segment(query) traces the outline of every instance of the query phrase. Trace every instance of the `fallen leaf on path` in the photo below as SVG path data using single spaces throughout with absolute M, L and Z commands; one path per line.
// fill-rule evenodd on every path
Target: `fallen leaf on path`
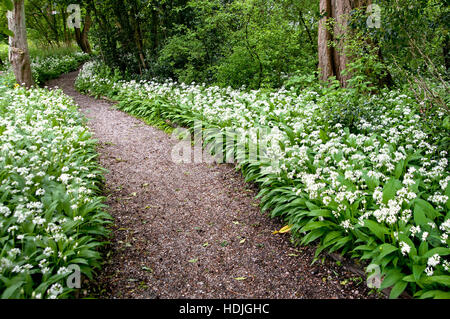
M 283 227 L 280 230 L 276 231 L 275 231 L 271 234 L 285 233 L 289 232 L 291 229 L 293 225 L 287 225 Z
M 242 281 L 247 279 L 247 277 L 236 277 L 238 278 L 233 278 L 238 281 Z

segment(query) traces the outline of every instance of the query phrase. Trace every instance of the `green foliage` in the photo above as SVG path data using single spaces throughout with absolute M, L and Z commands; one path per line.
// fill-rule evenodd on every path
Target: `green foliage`
M 95 143 L 91 138 L 73 101 L 58 90 L 52 91 L 41 89 L 26 90 L 22 88 L 10 89 L 0 85 L 0 139 L 2 147 L 0 153 L 0 298 L 66 298 L 73 295 L 74 289 L 67 287 L 66 280 L 72 273 L 69 266 L 78 266 L 82 274 L 92 279 L 94 270 L 101 266 L 101 257 L 98 251 L 108 233 L 105 227 L 110 221 L 111 217 L 103 211 L 102 197 L 98 196 L 99 186 L 102 181 L 102 172 L 96 161 Z
M 294 85 L 291 90 L 255 90 L 247 92 L 202 85 L 179 85 L 174 82 L 110 82 L 95 75 L 99 65 L 87 64 L 77 80 L 77 87 L 94 94 L 99 90 L 105 91 L 103 83 L 109 83 L 111 92 L 108 96 L 119 101 L 119 109 L 152 121 L 165 120 L 193 130 L 196 121 L 201 121 L 205 134 L 203 143 L 222 159 L 237 159 L 236 164 L 248 181 L 254 181 L 260 188 L 261 210 L 270 212 L 271 216 L 283 218 L 300 244 L 318 243 L 316 257 L 323 251 L 346 253 L 379 268 L 383 288 L 392 286 L 391 297 L 396 298 L 404 291 L 421 298 L 441 298 L 447 296 L 449 275 L 449 229 L 450 190 L 447 152 L 438 149 L 447 131 L 432 127 L 441 123 L 424 121 L 420 105 L 410 95 L 400 92 L 384 90 L 371 95 L 362 95 L 359 90 L 366 90 L 364 83 L 345 89 L 325 87 L 315 91 L 307 90 L 297 93 Z M 359 106 L 357 115 L 342 114 L 339 118 L 340 103 L 351 103 L 350 111 Z M 262 145 L 263 149 L 254 157 L 249 157 L 252 145 Z M 230 138 L 235 142 L 224 144 L 222 140 Z M 246 138 L 237 138 L 236 132 L 241 132 Z
M 90 55 L 81 52 L 75 47 L 63 47 L 56 49 L 45 49 L 31 44 L 30 49 L 31 63 L 32 73 L 34 80 L 37 85 L 41 85 L 50 80 L 58 77 L 63 74 L 76 70 L 82 64 L 92 58 Z M 7 57 L 8 55 L 8 47 L 5 45 L 0 47 L 0 57 L 1 59 L 8 62 L 3 65 L 4 73 L 0 78 L 0 80 L 8 86 L 11 87 L 15 84 L 15 80 Z M 7 85 L 6 82 L 10 83 L 11 85 Z
M 42 84 L 50 80 L 58 77 L 63 74 L 76 70 L 80 65 L 90 59 L 90 55 L 80 52 L 76 52 L 65 55 L 55 56 L 41 57 L 33 57 L 31 65 L 33 77 L 37 84 Z
M 97 5 L 97 25 L 93 31 L 93 40 L 99 46 L 104 63 L 113 68 L 117 68 L 130 79 L 173 78 L 185 83 L 214 83 L 223 86 L 258 88 L 263 87 L 280 87 L 286 78 L 300 69 L 306 74 L 315 70 L 317 59 L 317 45 L 315 39 L 319 6 L 306 1 L 272 1 L 248 0 L 230 1 L 208 0 L 174 1 L 169 3 L 165 1 L 153 1 L 146 6 L 134 0 L 128 0 L 121 2 L 106 1 Z M 141 13 L 137 18 L 131 14 L 137 9 Z M 130 39 L 130 34 L 139 35 Z M 129 12 L 128 16 L 123 12 Z

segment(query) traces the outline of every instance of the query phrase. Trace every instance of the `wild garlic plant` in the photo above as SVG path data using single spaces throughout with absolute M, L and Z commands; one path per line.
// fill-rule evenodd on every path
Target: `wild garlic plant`
M 0 298 L 60 298 L 70 296 L 73 289 L 66 284 L 68 276 L 72 274 L 69 267 L 76 265 L 85 276 L 92 278 L 93 271 L 100 266 L 101 259 L 97 248 L 101 245 L 107 233 L 105 226 L 111 219 L 103 210 L 102 198 L 98 194 L 98 186 L 102 179 L 102 172 L 96 161 L 95 143 L 73 101 L 59 90 L 33 89 L 28 90 L 18 87 L 12 90 L 1 85 L 0 90 Z
M 227 147 L 225 154 L 236 153 L 238 149 L 249 150 L 251 144 L 265 143 L 266 147 L 264 155 L 250 161 L 244 157 L 237 163 L 247 179 L 259 183 L 262 210 L 271 210 L 271 215 L 283 217 L 295 236 L 304 244 L 318 242 L 317 254 L 324 250 L 342 252 L 379 267 L 382 281 L 380 288 L 392 287 L 391 297 L 398 297 L 405 289 L 416 297 L 427 298 L 450 298 L 448 291 L 450 280 L 449 272 L 450 178 L 448 167 L 448 153 L 437 146 L 444 136 L 432 136 L 422 119 L 419 106 L 409 96 L 396 91 L 388 91 L 362 99 L 358 115 L 350 128 L 330 115 L 329 109 L 333 104 L 335 95 L 314 91 L 304 91 L 300 93 L 282 88 L 277 91 L 256 90 L 243 91 L 200 84 L 178 84 L 170 79 L 163 83 L 155 81 L 126 81 L 115 78 L 99 62 L 90 62 L 85 65 L 76 82 L 77 87 L 80 91 L 117 100 L 120 109 L 149 120 L 164 119 L 185 127 L 192 127 L 196 121 L 201 121 L 204 128 L 218 128 L 222 132 L 206 139 L 210 145 L 222 140 L 226 130 L 230 128 L 245 138 Z M 251 133 L 254 128 L 263 128 L 266 135 Z M 437 111 L 436 116 L 445 116 Z
M 68 54 L 59 56 L 37 57 L 33 57 L 31 65 L 33 77 L 37 84 L 42 84 L 51 79 L 54 79 L 62 74 L 70 72 L 76 70 L 82 63 L 87 61 L 90 59 L 90 55 L 82 52 L 75 52 Z

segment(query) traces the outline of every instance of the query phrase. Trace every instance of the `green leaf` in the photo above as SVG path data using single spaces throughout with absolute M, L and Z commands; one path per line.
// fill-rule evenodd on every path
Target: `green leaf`
M 0 32 L 10 37 L 14 37 L 14 33 L 10 30 L 8 28 L 2 27 L 0 28 Z
M 424 215 L 428 218 L 432 220 L 433 220 L 441 215 L 434 209 L 434 208 L 431 204 L 424 200 L 418 198 L 415 200 L 414 211 L 414 215 L 415 215 L 417 211 Z
M 325 227 L 335 226 L 336 225 L 328 221 L 309 221 L 300 231 L 300 232 L 304 232 L 320 228 Z
M 402 281 L 398 281 L 391 290 L 389 298 L 392 299 L 396 299 L 406 288 L 408 284 L 408 282 L 404 281 L 400 280 Z
M 402 280 L 408 282 L 416 282 L 416 280 L 415 280 L 413 275 L 410 275 L 403 277 Z
M 329 210 L 325 209 L 316 209 L 311 211 L 306 215 L 314 217 L 320 216 L 323 217 L 327 217 L 331 218 L 333 216 L 331 212 Z
M 427 291 L 420 295 L 420 298 L 423 299 L 431 298 L 438 299 L 450 299 L 450 292 L 447 292 L 439 290 L 429 290 L 431 291 Z
M 320 229 L 316 229 L 310 232 L 302 239 L 301 243 L 304 245 L 306 245 L 312 242 L 326 233 L 326 229 L 322 229 L 324 228 Z
M 423 280 L 424 284 L 432 284 L 434 283 L 443 285 L 448 286 L 450 287 L 450 276 L 442 275 L 436 275 L 438 276 L 434 276 L 428 277 Z
M 367 219 L 364 222 L 364 226 L 368 228 L 374 235 L 382 241 L 384 242 L 384 236 L 389 233 L 389 230 L 384 226 L 374 221 Z
M 421 206 L 417 205 L 416 205 L 414 209 L 413 217 L 416 225 L 426 225 L 429 221 L 426 217 L 425 211 L 424 210 Z
M 1 297 L 1 299 L 7 299 L 14 295 L 14 294 L 18 288 L 19 289 L 22 286 L 23 282 L 24 281 L 20 281 L 16 283 L 7 288 L 3 293 Z
M 383 203 L 387 204 L 389 200 L 393 199 L 396 195 L 397 191 L 402 188 L 402 184 L 398 179 L 392 178 L 388 180 L 383 189 Z
M 435 254 L 437 254 L 441 256 L 446 256 L 450 254 L 450 248 L 440 247 L 436 247 L 426 252 L 422 257 L 424 258 L 428 258 L 434 255 Z
M 428 250 L 428 245 L 427 241 L 422 241 L 422 242 L 419 247 L 418 254 L 420 256 L 424 255 Z
M 405 276 L 400 270 L 396 269 L 392 269 L 387 272 L 387 273 L 381 284 L 380 289 L 384 289 L 394 285 Z
M 3 3 L 7 10 L 12 11 L 14 8 L 13 1 L 11 0 L 2 0 Z
M 398 250 L 398 248 L 390 244 L 386 244 L 388 243 L 380 245 L 377 249 L 381 252 L 380 253 L 379 258 L 382 258 L 391 253 Z
M 423 274 L 426 267 L 426 265 L 420 265 L 414 264 L 412 268 L 413 272 L 413 276 L 415 281 L 418 282 Z
M 397 164 L 395 168 L 394 175 L 396 179 L 399 179 L 403 172 L 404 164 L 405 164 L 405 160 L 400 160 Z

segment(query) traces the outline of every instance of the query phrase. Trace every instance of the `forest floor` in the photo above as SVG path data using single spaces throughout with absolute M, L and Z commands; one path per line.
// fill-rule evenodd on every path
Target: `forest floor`
M 99 298 L 303 298 L 311 299 L 326 298 L 377 298 L 367 287 L 364 280 L 328 258 L 311 265 L 314 255 L 314 247 L 297 247 L 291 243 L 290 234 L 271 234 L 283 226 L 280 221 L 261 213 L 258 202 L 255 198 L 257 190 L 254 185 L 246 183 L 240 173 L 230 164 L 176 164 L 171 159 L 171 150 L 177 142 L 164 132 L 114 108 L 114 104 L 77 93 L 73 85 L 78 72 L 72 72 L 48 83 L 48 87 L 58 87 L 74 99 L 88 119 L 88 126 L 98 141 L 99 163 L 106 168 L 104 194 L 107 198 L 108 211 L 114 218 L 111 241 L 105 250 L 105 265 L 84 291 L 84 295 Z

